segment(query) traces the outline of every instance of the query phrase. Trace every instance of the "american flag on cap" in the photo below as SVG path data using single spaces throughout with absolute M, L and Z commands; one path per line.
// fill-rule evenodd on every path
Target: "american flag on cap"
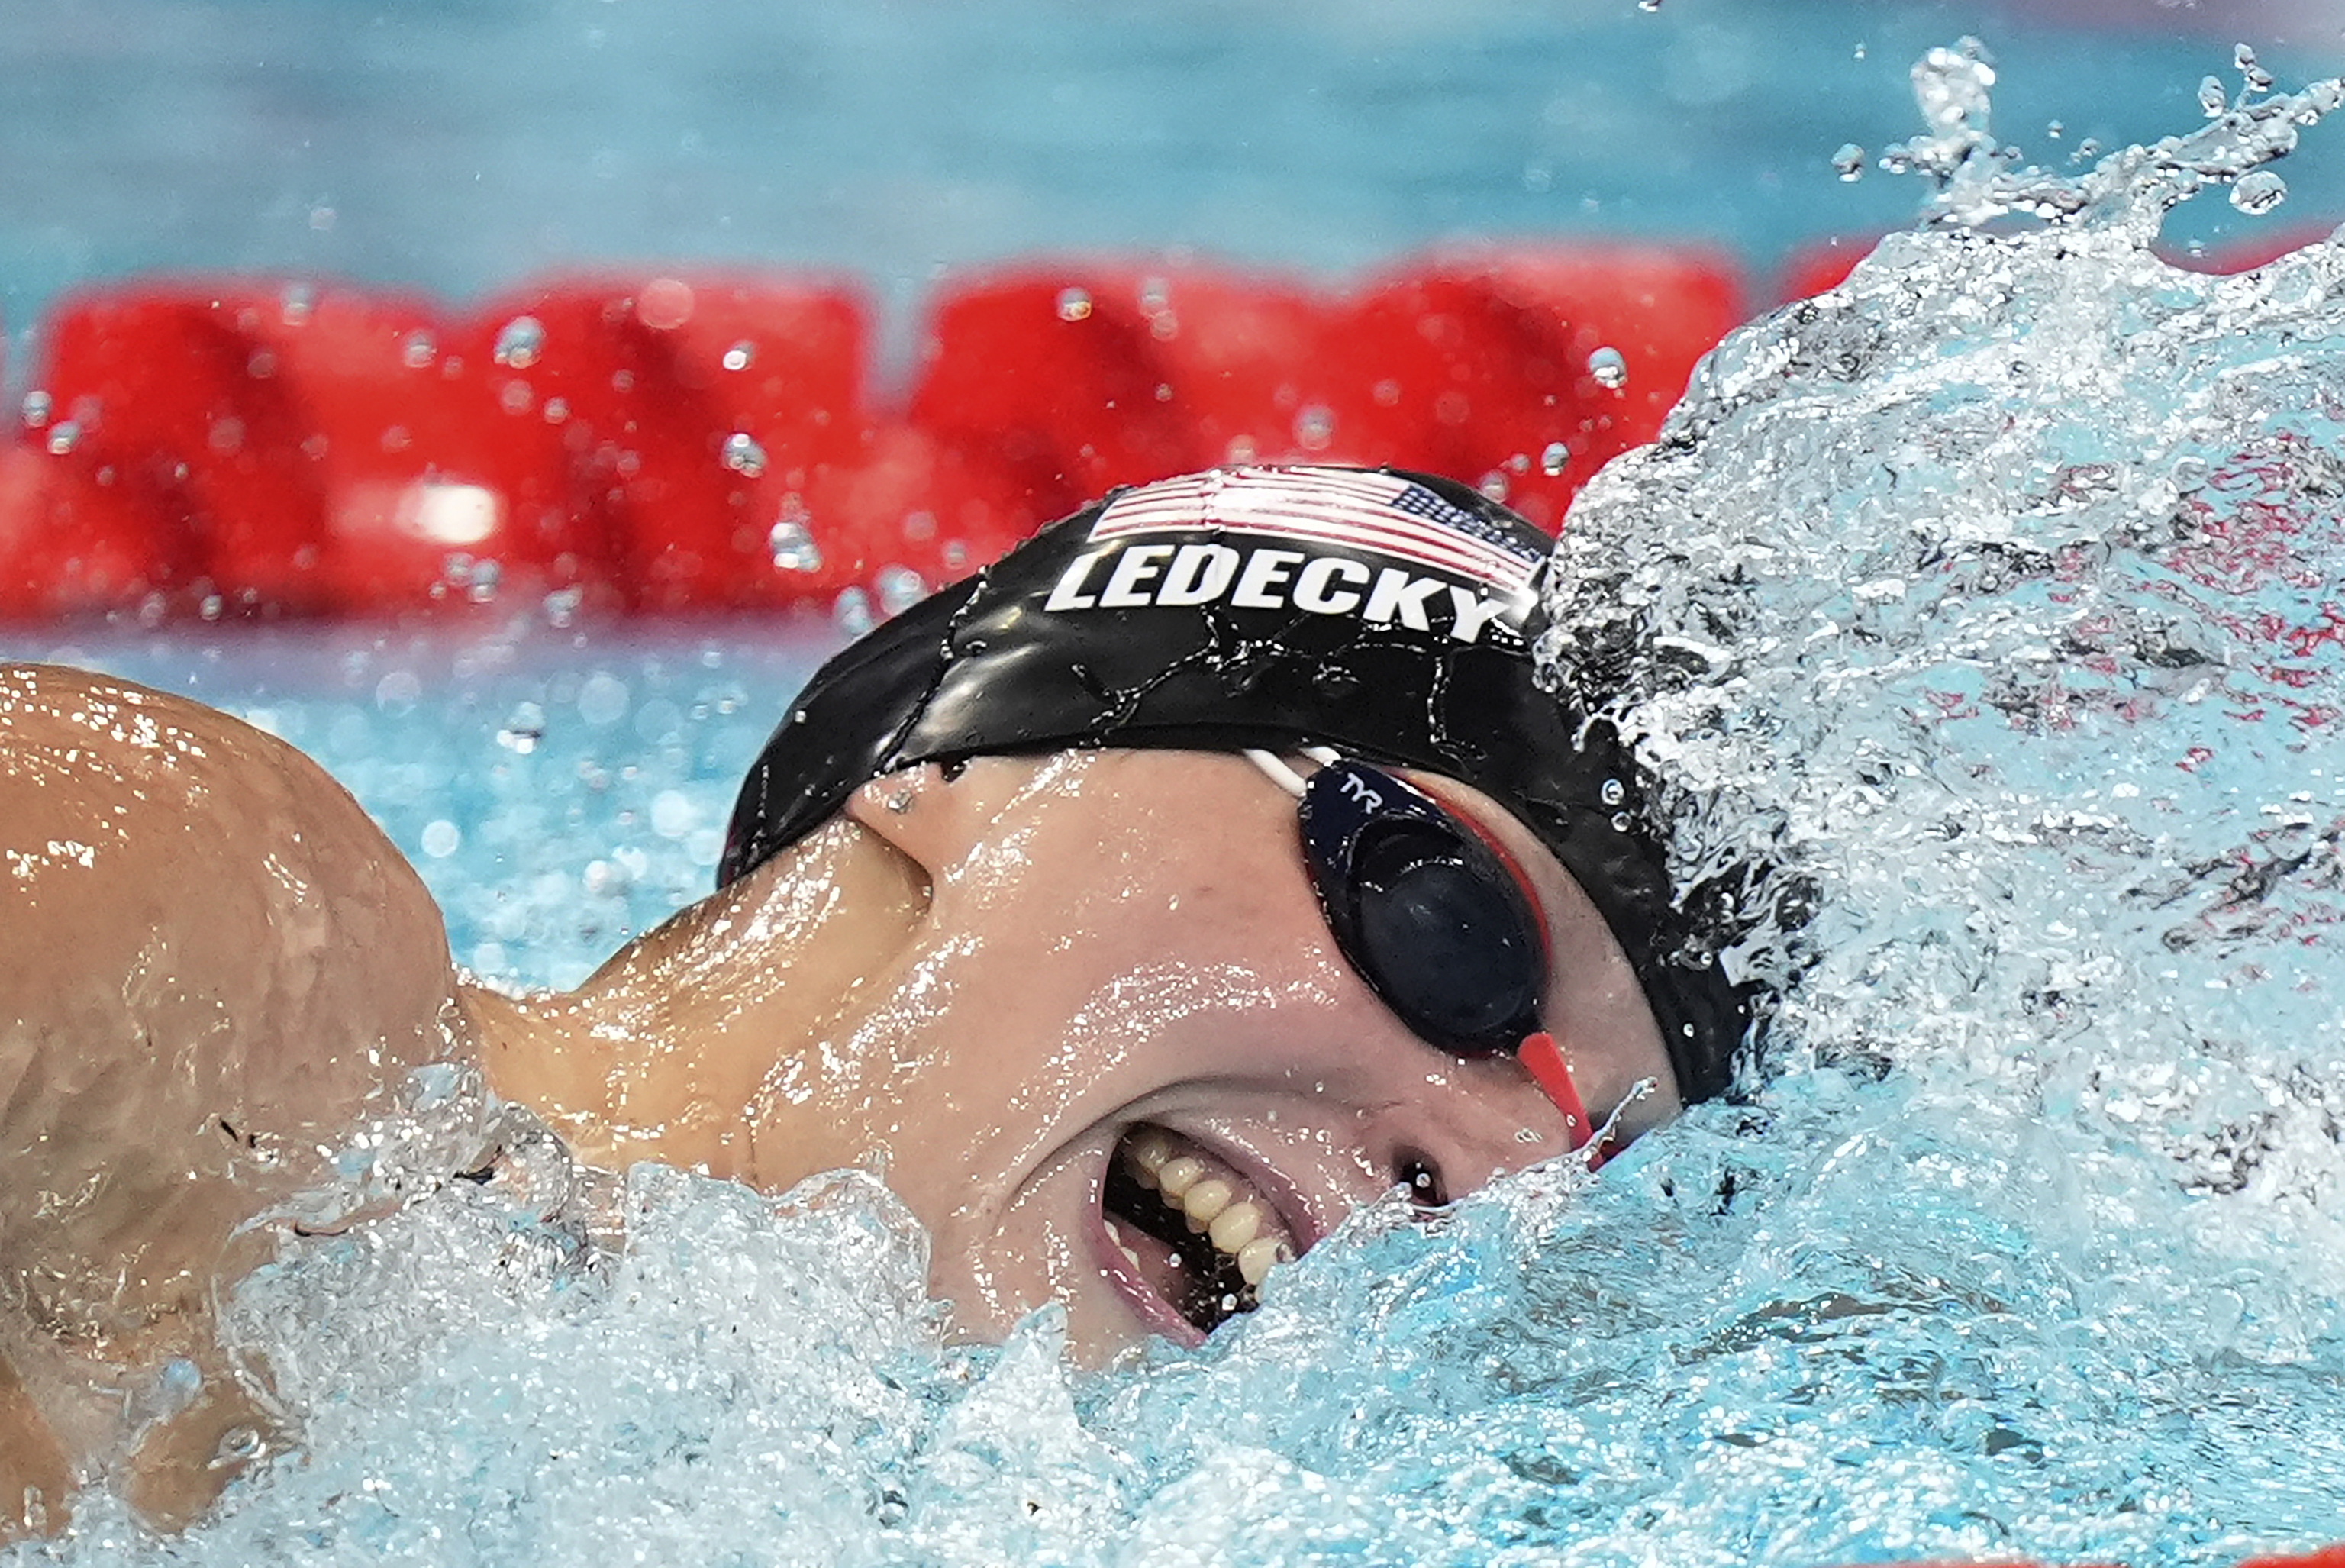
M 1373 553 L 1488 584 L 1512 595 L 1527 591 L 1547 555 L 1544 546 L 1457 505 L 1404 475 L 1382 472 L 1300 468 L 1249 467 L 1210 471 L 1142 486 L 1117 497 L 1105 507 L 1089 532 L 1091 542 L 1112 542 L 1159 533 L 1215 530 Z

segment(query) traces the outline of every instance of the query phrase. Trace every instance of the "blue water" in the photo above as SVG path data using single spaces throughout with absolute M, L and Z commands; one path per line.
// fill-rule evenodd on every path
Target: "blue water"
M 844 1177 L 778 1199 L 644 1166 L 609 1211 L 461 1183 L 355 1234 L 289 1253 L 229 1303 L 230 1336 L 269 1375 L 299 1441 L 184 1541 L 151 1543 L 103 1497 L 86 1502 L 76 1538 L 13 1561 L 340 1562 L 1828 1563 L 2000 1557 L 2186 1565 L 2345 1539 L 2345 647 L 2326 634 L 2345 543 L 2345 245 L 2228 281 L 2169 271 L 2146 251 L 2113 176 L 2094 226 L 1900 239 L 1833 297 L 1739 333 L 1711 365 L 1662 444 L 1606 471 L 1572 519 L 1560 602 L 1568 625 L 1628 650 L 1623 712 L 1676 811 L 1683 871 L 1761 862 L 1743 964 L 1793 984 L 1749 1098 L 1700 1109 L 1588 1179 L 1568 1168 L 1532 1171 L 1430 1223 L 1377 1208 L 1270 1281 L 1264 1308 L 1193 1354 L 1161 1347 L 1101 1375 L 1067 1369 L 1047 1310 L 999 1349 L 951 1346 L 921 1291 L 922 1244 L 880 1188 Z M 494 977 L 559 984 L 705 885 L 731 786 L 826 633 L 710 626 L 650 636 L 551 624 L 543 606 L 510 605 L 506 620 L 431 639 L 338 629 L 218 644 L 76 634 L 81 654 L 228 706 L 309 747 L 378 813 L 447 905 L 457 956 Z M 2280 168 L 2301 190 L 2319 182 L 2331 126 Z
M 1972 32 L 2006 56 L 2000 128 L 2040 158 L 2154 137 L 2190 119 L 2198 83 L 2243 38 L 2292 80 L 2345 66 L 2345 27 L 2324 0 L 2105 0 L 2135 25 L 2111 32 L 2077 24 L 2086 6 L 2013 0 L 1670 0 L 1650 14 L 1629 0 L 1299 0 L 1293 4 L 1048 0 L 770 4 L 764 0 L 428 0 L 364 8 L 292 0 L 0 0 L 0 315 L 17 341 L 66 286 L 151 271 L 236 269 L 340 275 L 470 297 L 539 270 L 618 260 L 719 259 L 848 270 L 880 293 L 904 358 L 914 301 L 943 276 L 1012 255 L 1169 249 L 1341 274 L 1461 235 L 1637 235 L 1723 244 L 1764 280 L 1796 245 L 1900 224 L 1913 198 L 1876 174 L 1844 184 L 1829 165 L 1843 143 L 1877 152 L 1913 129 L 1903 69 L 1927 46 Z M 2334 164 L 2303 174 L 2290 216 L 2345 216 L 2345 175 Z M 2179 238 L 2216 238 L 2256 226 L 2216 203 L 2183 217 Z

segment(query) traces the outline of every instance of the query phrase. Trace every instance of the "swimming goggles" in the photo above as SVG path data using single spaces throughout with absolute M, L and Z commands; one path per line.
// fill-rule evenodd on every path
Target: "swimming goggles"
M 1273 752 L 1249 748 L 1244 755 L 1298 800 L 1304 858 L 1329 930 L 1344 956 L 1391 1012 L 1418 1037 L 1457 1057 L 1514 1055 L 1565 1115 L 1574 1151 L 1588 1143 L 1594 1131 L 1559 1046 L 1538 1022 L 1548 983 L 1550 954 L 1546 923 L 1522 871 L 1483 831 L 1418 789 L 1387 772 L 1315 746 L 1300 752 L 1321 765 L 1306 779 Z

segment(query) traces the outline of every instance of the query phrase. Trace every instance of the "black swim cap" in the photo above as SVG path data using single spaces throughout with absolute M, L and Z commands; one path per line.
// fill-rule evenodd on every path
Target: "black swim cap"
M 1609 724 L 1586 723 L 1535 682 L 1531 647 L 1542 623 L 1538 589 L 1551 542 L 1526 520 L 1454 481 L 1395 470 L 1260 466 L 1213 471 L 1122 491 L 1043 530 L 993 565 L 931 596 L 836 656 L 807 685 L 749 773 L 735 808 L 718 883 L 730 884 L 828 819 L 868 779 L 915 763 L 1082 747 L 1284 751 L 1310 744 L 1459 779 L 1503 803 L 1556 854 L 1599 911 L 1639 977 L 1688 1102 L 1727 1086 L 1752 1016 L 1752 989 L 1730 983 L 1703 920 L 1675 897 L 1631 761 Z

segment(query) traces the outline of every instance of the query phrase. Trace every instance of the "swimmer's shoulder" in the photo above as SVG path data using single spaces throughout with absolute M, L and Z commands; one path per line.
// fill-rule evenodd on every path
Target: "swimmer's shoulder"
M 239 1270 L 238 1228 L 273 1201 L 320 1176 L 320 1160 L 385 1083 L 412 1066 L 464 1051 L 458 990 L 440 914 L 416 874 L 348 792 L 298 750 L 222 712 L 127 682 L 58 667 L 0 663 L 0 1300 L 25 1311 L 16 1329 L 143 1359 L 141 1344 Z

